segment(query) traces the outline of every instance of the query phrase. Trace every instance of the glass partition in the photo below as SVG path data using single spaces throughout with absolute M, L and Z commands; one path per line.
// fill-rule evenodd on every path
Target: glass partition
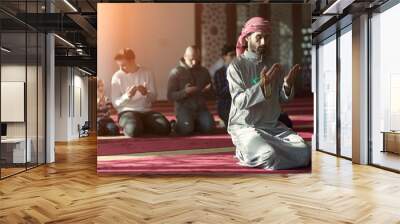
M 349 26 L 343 30 L 341 35 L 339 39 L 340 43 L 340 103 L 340 154 L 345 157 L 352 158 L 352 37 L 351 26 Z
M 0 179 L 4 178 L 37 166 L 37 165 L 45 163 L 45 65 L 46 56 L 45 47 L 46 42 L 44 33 L 43 33 L 16 19 L 10 14 L 6 14 L 0 11 L 0 35 L 1 55 L 0 60 L 1 72 L 0 79 L 1 83 L 0 87 L 1 97 L 0 101 L 1 121 L 0 170 Z M 44 1 L 36 1 L 28 2 L 28 6 L 25 1 L 19 1 L 18 4 L 12 3 L 1 2 L 0 6 L 10 9 L 15 9 L 18 16 L 25 16 L 24 12 L 33 13 L 39 13 L 43 11 L 43 7 Z
M 372 143 L 371 148 L 371 163 L 377 165 L 396 170 L 400 170 L 400 102 L 399 98 L 400 92 L 400 70 L 398 56 L 398 52 L 400 52 L 400 45 L 397 43 L 400 38 L 400 32 L 393 27 L 398 27 L 398 21 L 400 21 L 400 3 L 381 13 L 373 15 L 371 19 L 371 86 L 370 113 L 372 125 L 370 130 Z
M 1 108 L 0 106 L 1 114 L 2 132 L 1 147 L 2 169 L 1 173 L 3 178 L 25 170 L 27 162 L 30 163 L 32 152 L 30 146 L 30 141 L 27 145 L 26 114 L 26 80 L 28 67 L 27 66 L 27 37 L 25 32 L 14 32 L 6 33 L 2 32 L 1 37 L 2 54 L 1 61 Z
M 318 87 L 318 100 L 317 104 L 318 110 L 318 134 L 317 132 L 318 140 L 318 149 L 327 152 L 336 154 L 337 143 L 336 138 L 337 129 L 336 124 L 336 98 L 337 94 L 336 87 L 336 79 L 337 75 L 336 68 L 336 36 L 334 35 L 319 45 L 318 50 Z

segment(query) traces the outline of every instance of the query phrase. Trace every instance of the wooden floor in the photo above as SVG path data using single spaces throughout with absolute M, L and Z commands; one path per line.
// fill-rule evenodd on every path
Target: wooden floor
M 2 177 L 1 175 L 2 178 L 5 177 L 21 172 L 25 171 L 26 170 L 25 167 L 23 168 L 1 168 L 1 173 Z
M 313 174 L 273 175 L 199 176 L 97 176 L 96 171 L 96 139 L 92 138 L 66 144 L 57 144 L 57 163 L 40 167 L 7 179 L 0 181 L 0 223 L 155 223 L 210 223 L 214 224 L 239 223 L 400 223 L 400 175 L 368 166 L 351 165 L 351 162 L 318 152 L 313 153 Z

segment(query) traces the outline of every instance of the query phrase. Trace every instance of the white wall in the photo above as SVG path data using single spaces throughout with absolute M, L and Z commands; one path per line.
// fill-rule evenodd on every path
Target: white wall
M 68 106 L 69 108 L 68 99 L 69 101 L 68 90 L 69 82 L 68 69 L 67 67 L 56 67 L 55 70 L 55 141 L 67 141 L 68 137 L 68 119 L 69 115 Z
M 138 63 L 150 69 L 154 72 L 159 100 L 166 100 L 167 82 L 170 70 L 175 67 L 179 59 L 183 54 L 185 48 L 190 45 L 195 44 L 195 9 L 194 4 L 155 4 L 149 3 L 139 4 L 122 4 L 99 3 L 97 8 L 98 10 L 97 62 L 98 78 L 105 80 L 106 86 L 106 96 L 110 93 L 109 88 L 111 79 L 117 68 L 113 59 L 115 55 L 120 49 L 129 47 L 135 51 Z
M 26 68 L 28 72 L 28 74 L 30 74 L 34 71 L 36 74 L 36 68 L 32 66 L 25 67 L 25 65 L 10 64 L 8 65 L 2 65 L 1 68 L 1 80 L 4 81 L 11 81 L 26 82 L 25 75 L 26 77 Z M 25 126 L 26 126 L 25 122 L 8 122 L 7 129 L 7 133 L 8 137 L 25 137 Z M 32 98 L 33 97 L 33 93 L 29 94 L 28 92 L 27 94 L 28 98 Z M 28 121 L 33 120 L 33 117 L 29 116 L 32 114 L 28 114 Z M 0 108 L 3 110 L 7 110 L 7 108 Z M 26 99 L 30 102 L 32 100 Z M 34 93 L 36 94 L 36 88 Z M 36 113 L 34 116 L 35 116 L 36 119 Z
M 88 78 L 83 76 L 81 72 L 70 67 L 56 67 L 55 94 L 55 124 L 56 126 L 55 141 L 67 141 L 79 138 L 78 128 L 78 124 L 82 126 L 86 120 L 88 122 Z M 77 96 L 79 95 L 78 90 L 80 90 L 80 97 L 81 103 L 78 102 L 79 98 Z M 79 103 L 81 106 L 82 113 L 79 112 Z
M 11 64 L 7 65 L 2 65 L 1 68 L 1 80 L 4 81 L 13 81 L 26 82 L 25 76 L 26 74 L 26 69 L 28 69 L 28 73 L 33 68 L 31 67 L 26 68 L 25 65 Z M 25 137 L 25 133 L 26 123 L 24 122 L 8 122 L 7 125 L 7 137 Z M 7 108 L 1 108 L 1 110 L 7 110 Z

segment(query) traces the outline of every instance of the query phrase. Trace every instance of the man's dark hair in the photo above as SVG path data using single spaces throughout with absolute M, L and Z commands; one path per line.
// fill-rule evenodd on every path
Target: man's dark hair
M 224 56 L 228 54 L 228 53 L 233 51 L 234 53 L 236 49 L 234 45 L 229 44 L 225 44 L 221 49 L 221 56 Z

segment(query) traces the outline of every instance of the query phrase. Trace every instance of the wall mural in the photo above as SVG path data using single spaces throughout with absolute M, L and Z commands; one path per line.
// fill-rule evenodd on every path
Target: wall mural
M 271 6 L 264 4 L 100 4 L 98 6 L 98 55 L 102 55 L 98 60 L 97 125 L 98 129 L 97 162 L 97 173 L 162 174 L 186 174 L 289 173 L 310 172 L 311 150 L 309 143 L 312 131 L 312 98 L 300 99 L 292 105 L 289 101 L 294 95 L 294 77 L 300 74 L 300 66 L 294 66 L 293 46 L 302 44 L 302 36 L 294 40 L 293 29 L 298 33 L 306 24 L 294 27 L 287 21 L 292 21 L 292 8 L 290 4 L 280 5 L 279 12 L 268 22 Z M 272 147 L 278 148 L 274 152 L 279 159 L 269 155 L 268 146 L 272 141 L 276 141 Z M 272 71 L 272 63 L 282 64 L 282 72 Z M 277 74 L 267 83 L 265 77 L 267 70 Z M 236 49 L 236 42 L 239 38 L 243 44 L 240 49 Z M 107 27 L 108 24 L 120 24 L 124 25 Z M 299 106 L 304 105 L 305 110 L 299 111 Z M 239 70 L 232 69 L 233 62 Z M 140 21 L 148 21 L 145 27 Z M 298 134 L 298 125 L 303 129 Z M 135 28 L 127 31 L 126 26 Z M 158 27 L 155 31 L 148 27 Z M 272 38 L 272 42 L 256 40 L 268 40 Z M 256 62 L 256 58 L 266 59 Z M 266 133 L 260 136 L 257 131 Z M 287 100 L 288 104 L 279 103 Z M 243 28 L 243 35 L 239 35 Z

